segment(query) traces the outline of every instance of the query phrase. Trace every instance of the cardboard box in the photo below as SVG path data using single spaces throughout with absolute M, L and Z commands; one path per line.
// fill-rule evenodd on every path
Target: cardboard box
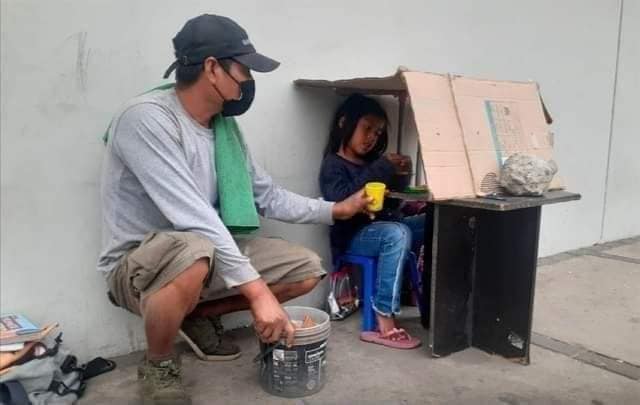
M 402 72 L 411 103 L 416 124 L 427 182 L 436 199 L 446 199 L 455 197 L 480 196 L 499 191 L 498 183 L 500 167 L 508 157 L 515 153 L 522 153 L 537 156 L 548 160 L 553 158 L 553 137 L 547 122 L 549 117 L 543 106 L 537 84 L 533 82 L 522 82 L 483 80 L 457 76 L 417 72 Z M 557 175 L 550 186 L 555 189 L 562 187 Z
M 551 119 L 542 102 L 537 83 L 527 82 L 484 80 L 451 75 L 399 70 L 395 75 L 382 78 L 361 78 L 334 81 L 314 80 L 297 80 L 296 84 L 301 86 L 331 88 L 342 94 L 357 92 L 380 95 L 394 95 L 401 99 L 408 97 L 416 126 L 422 161 L 424 176 L 435 200 L 480 196 L 499 191 L 498 181 L 500 167 L 508 157 L 517 152 L 549 159 L 553 158 L 553 137 L 549 127 Z M 560 178 L 557 174 L 551 184 L 551 189 L 562 188 Z

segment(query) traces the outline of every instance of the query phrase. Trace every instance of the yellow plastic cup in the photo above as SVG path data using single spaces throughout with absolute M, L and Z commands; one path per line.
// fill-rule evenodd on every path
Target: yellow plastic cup
M 378 182 L 370 182 L 365 184 L 365 194 L 368 196 L 373 198 L 373 202 L 367 206 L 368 211 L 375 212 L 381 211 L 383 206 L 386 186 L 384 183 Z

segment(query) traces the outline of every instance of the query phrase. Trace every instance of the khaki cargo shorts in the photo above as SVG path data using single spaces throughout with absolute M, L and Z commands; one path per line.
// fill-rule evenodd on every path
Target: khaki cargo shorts
M 217 274 L 213 265 L 215 248 L 212 242 L 203 236 L 190 232 L 170 232 L 150 232 L 139 246 L 130 250 L 121 260 L 117 267 L 107 277 L 110 300 L 116 305 L 124 308 L 133 313 L 140 315 L 139 302 L 146 296 L 154 293 L 171 281 L 199 259 L 208 258 L 212 266 L 205 280 L 200 299 L 201 303 L 239 294 L 236 288 L 227 289 L 223 281 Z M 310 250 L 281 239 L 257 237 L 236 240 L 241 252 L 250 259 L 252 265 L 267 284 L 299 282 L 311 278 L 323 277 L 326 273 L 322 266 L 320 257 Z

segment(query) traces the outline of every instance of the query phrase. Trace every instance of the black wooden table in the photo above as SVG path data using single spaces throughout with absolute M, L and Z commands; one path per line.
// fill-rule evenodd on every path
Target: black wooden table
M 425 246 L 432 246 L 431 251 L 425 250 L 425 263 L 432 263 L 431 268 L 425 265 L 423 276 L 424 301 L 430 302 L 428 314 L 423 315 L 423 325 L 429 327 L 429 350 L 434 357 L 444 356 L 471 346 L 526 364 L 529 358 L 541 212 L 542 205 L 581 199 L 580 195 L 563 191 L 552 191 L 541 197 L 505 197 L 501 199 L 480 198 L 460 199 L 433 202 L 429 205 L 434 221 L 427 221 L 425 232 Z

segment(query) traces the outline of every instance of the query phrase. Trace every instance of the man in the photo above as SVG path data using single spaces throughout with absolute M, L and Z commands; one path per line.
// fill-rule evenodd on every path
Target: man
M 173 40 L 176 59 L 164 76 L 176 70 L 176 87 L 155 90 L 131 100 L 114 119 L 109 130 L 102 185 L 104 238 L 98 268 L 106 273 L 110 299 L 115 304 L 143 317 L 148 348 L 139 372 L 144 400 L 150 403 L 189 403 L 189 397 L 181 383 L 180 368 L 173 350 L 173 342 L 179 332 L 200 358 L 207 360 L 237 359 L 241 352 L 235 344 L 223 339 L 219 315 L 250 308 L 258 335 L 264 342 L 276 342 L 282 338 L 291 344 L 295 330 L 280 303 L 309 292 L 325 273 L 316 254 L 304 248 L 279 239 L 256 238 L 234 239 L 221 213 L 219 203 L 226 198 L 240 199 L 243 190 L 221 193 L 222 187 L 246 175 L 251 209 L 266 217 L 294 223 L 332 223 L 334 219 L 346 219 L 364 210 L 369 200 L 360 191 L 340 204 L 306 198 L 280 188 L 254 161 L 229 117 L 244 113 L 252 103 L 255 86 L 250 72 L 272 72 L 279 63 L 256 52 L 243 29 L 228 17 L 202 15 L 188 21 Z M 223 136 L 241 146 L 220 154 Z M 224 159 L 235 165 L 231 172 L 218 164 Z

